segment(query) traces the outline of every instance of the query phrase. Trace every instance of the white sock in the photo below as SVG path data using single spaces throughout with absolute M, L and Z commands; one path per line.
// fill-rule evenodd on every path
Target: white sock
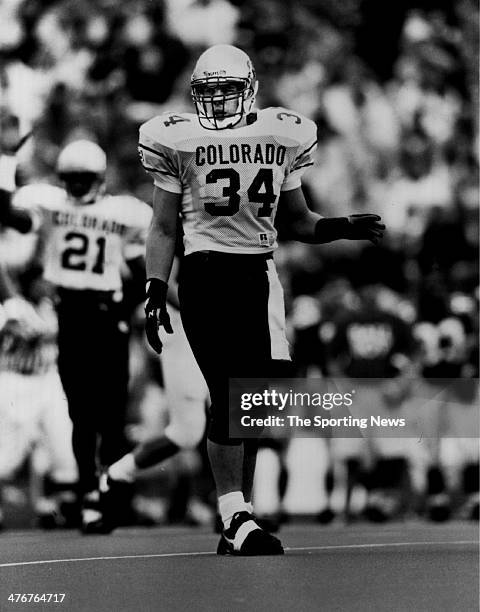
M 243 494 L 241 491 L 234 491 L 218 497 L 218 507 L 225 529 L 229 528 L 233 515 L 238 512 L 246 511 L 246 506 Z
M 128 453 L 108 468 L 108 474 L 115 480 L 130 482 L 134 481 L 137 470 L 134 457 L 132 453 Z
M 249 512 L 251 514 L 253 514 L 253 503 L 250 501 L 246 502 L 245 501 L 247 512 Z

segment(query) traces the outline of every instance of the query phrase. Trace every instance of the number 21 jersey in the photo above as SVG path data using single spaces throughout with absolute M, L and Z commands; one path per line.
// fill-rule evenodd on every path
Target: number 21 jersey
M 203 250 L 212 250 L 235 253 L 257 253 L 275 250 L 277 244 L 274 223 L 280 192 L 300 187 L 302 173 L 313 164 L 312 156 L 316 147 L 316 126 L 311 120 L 283 108 L 268 108 L 249 114 L 246 126 L 216 131 L 203 128 L 195 114 L 187 113 L 174 114 L 168 113 L 155 117 L 140 127 L 139 152 L 142 164 L 153 178 L 155 185 L 170 192 L 183 194 L 181 214 L 183 223 L 185 254 Z
M 39 238 L 45 278 L 57 286 L 69 289 L 107 291 L 116 291 L 122 288 L 121 271 L 124 261 L 144 254 L 146 237 L 152 213 L 151 208 L 145 203 L 129 195 L 103 196 L 92 204 L 80 205 L 71 200 L 64 189 L 49 184 L 32 184 L 21 188 L 16 193 L 12 204 L 30 211 L 33 216 L 39 217 Z

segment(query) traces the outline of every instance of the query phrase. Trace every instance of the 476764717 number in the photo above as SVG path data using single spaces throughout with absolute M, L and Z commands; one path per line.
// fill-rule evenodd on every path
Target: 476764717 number
M 11 593 L 8 598 L 8 601 L 15 603 L 62 603 L 65 597 L 66 593 Z

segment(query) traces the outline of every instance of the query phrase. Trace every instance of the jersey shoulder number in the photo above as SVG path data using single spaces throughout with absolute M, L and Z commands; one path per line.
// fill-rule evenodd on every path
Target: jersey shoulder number
M 194 137 L 197 131 L 200 127 L 196 115 L 191 113 L 181 113 L 167 112 L 153 118 L 140 126 L 140 130 L 139 147 L 151 147 L 156 150 L 163 148 L 177 149 L 180 142 L 190 138 Z
M 263 129 L 268 128 L 278 140 L 284 140 L 289 142 L 291 146 L 295 146 L 307 144 L 316 141 L 316 134 L 317 130 L 314 122 L 298 112 L 281 107 L 270 107 L 259 112 L 259 118 Z

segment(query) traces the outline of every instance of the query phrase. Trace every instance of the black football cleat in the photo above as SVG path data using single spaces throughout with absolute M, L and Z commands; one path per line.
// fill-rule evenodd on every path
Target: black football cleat
M 260 528 L 270 533 L 275 533 L 280 530 L 281 524 L 284 520 L 284 517 L 277 514 L 265 515 L 259 516 L 252 514 L 252 518 L 257 524 Z M 220 534 L 223 532 L 223 523 L 220 514 L 216 512 L 214 519 L 213 528 L 215 533 Z
M 217 555 L 246 556 L 275 555 L 280 555 L 284 554 L 284 550 L 280 541 L 276 537 L 260 528 L 250 513 L 243 511 L 235 514 L 232 519 L 230 527 L 222 533 L 217 549 Z
M 106 472 L 101 474 L 99 487 L 100 491 L 100 500 L 101 510 L 113 528 L 137 524 L 137 517 L 135 512 L 132 507 L 133 489 L 133 483 L 114 479 Z

